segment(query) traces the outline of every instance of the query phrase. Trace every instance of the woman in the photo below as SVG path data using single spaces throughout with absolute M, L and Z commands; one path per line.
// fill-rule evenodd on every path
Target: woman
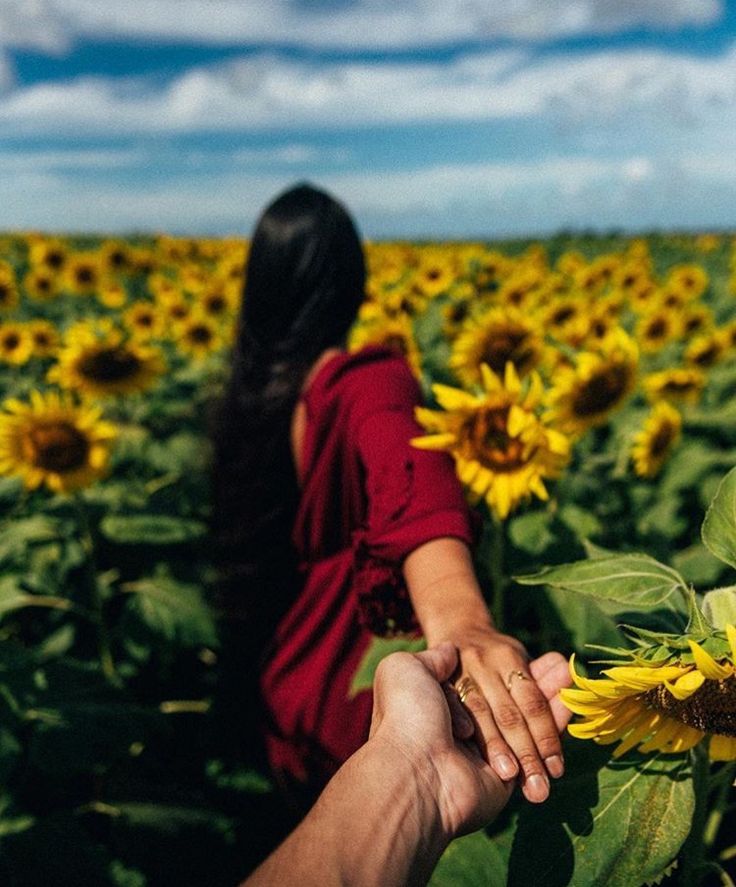
M 360 240 L 350 217 L 339 202 L 306 184 L 281 194 L 263 213 L 253 235 L 232 370 L 215 439 L 215 528 L 228 569 L 221 599 L 222 612 L 243 620 L 243 632 L 233 631 L 234 643 L 254 651 L 268 758 L 279 778 L 318 790 L 369 734 L 371 693 L 350 694 L 351 678 L 374 633 L 420 628 L 430 646 L 449 640 L 458 648 L 461 663 L 457 686 L 476 723 L 476 739 L 500 779 L 519 779 L 525 796 L 537 803 L 549 794 L 549 778 L 563 775 L 560 739 L 546 699 L 529 672 L 527 654 L 520 642 L 495 630 L 476 579 L 471 559 L 473 524 L 449 455 L 412 448 L 408 440 L 422 432 L 412 416 L 421 394 L 403 358 L 387 349 L 370 347 L 351 355 L 344 350 L 345 338 L 364 296 L 365 268 Z

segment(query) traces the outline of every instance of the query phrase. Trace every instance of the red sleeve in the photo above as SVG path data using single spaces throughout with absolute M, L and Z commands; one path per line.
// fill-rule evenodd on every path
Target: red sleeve
M 456 537 L 471 545 L 474 539 L 473 518 L 456 475 L 452 458 L 445 453 L 419 450 L 409 444 L 410 439 L 423 433 L 412 413 L 420 398 L 416 384 L 398 373 L 398 380 L 384 379 L 386 386 L 378 404 L 379 395 L 374 392 L 374 410 L 363 416 L 356 431 L 356 442 L 365 474 L 367 513 L 365 526 L 355 536 L 355 581 L 365 622 L 376 634 L 415 630 L 416 623 L 403 579 L 402 564 L 408 554 L 423 543 L 439 537 Z

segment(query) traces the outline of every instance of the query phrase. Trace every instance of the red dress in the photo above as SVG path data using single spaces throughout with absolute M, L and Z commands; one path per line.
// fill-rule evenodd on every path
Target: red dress
M 278 625 L 261 678 L 267 752 L 274 771 L 295 779 L 320 784 L 368 738 L 373 694 L 363 691 L 351 698 L 349 691 L 354 673 L 373 635 L 417 629 L 401 571 L 402 560 L 415 548 L 433 538 L 451 536 L 472 544 L 473 521 L 449 455 L 415 449 L 408 440 L 422 433 L 414 418 L 414 406 L 421 403 L 421 392 L 404 359 L 383 347 L 368 347 L 354 354 L 340 353 L 321 367 L 303 397 L 307 418 L 303 449 L 303 487 L 293 534 L 303 580 L 286 615 Z

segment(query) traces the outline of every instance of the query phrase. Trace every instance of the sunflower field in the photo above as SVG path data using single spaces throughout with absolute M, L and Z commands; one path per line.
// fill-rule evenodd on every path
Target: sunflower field
M 573 237 L 497 243 L 367 243 L 368 290 L 348 345 L 385 344 L 403 352 L 427 396 L 414 446 L 447 451 L 484 525 L 475 560 L 496 622 L 537 653 L 555 648 L 570 656 L 574 686 L 562 694 L 575 716 L 564 742 L 567 771 L 543 806 L 515 799 L 491 827 L 453 842 L 434 873 L 432 885 L 730 885 L 736 855 L 736 240 L 723 234 Z M 231 885 L 240 880 L 287 826 L 288 818 L 264 773 L 226 742 L 227 702 L 218 688 L 219 646 L 216 615 L 208 602 L 216 570 L 208 542 L 210 445 L 208 421 L 225 379 L 247 261 L 246 241 L 158 237 L 105 238 L 48 236 L 35 232 L 0 236 L 0 878 L 7 885 Z M 355 691 L 369 685 L 379 657 L 413 641 L 377 638 L 354 680 Z

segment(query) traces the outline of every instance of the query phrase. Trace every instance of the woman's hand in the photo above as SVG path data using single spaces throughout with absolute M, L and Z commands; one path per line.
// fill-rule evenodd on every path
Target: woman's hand
M 509 781 L 519 776 L 522 792 L 529 801 L 537 803 L 544 801 L 549 795 L 549 777 L 559 778 L 565 771 L 559 734 L 571 716 L 555 697 L 550 702 L 541 688 L 548 670 L 559 667 L 560 654 L 550 653 L 531 664 L 524 646 L 517 640 L 486 626 L 481 628 L 468 626 L 455 629 L 452 636 L 446 637 L 459 649 L 460 661 L 454 683 L 465 706 L 471 714 L 475 723 L 475 738 L 482 754 L 502 780 Z

